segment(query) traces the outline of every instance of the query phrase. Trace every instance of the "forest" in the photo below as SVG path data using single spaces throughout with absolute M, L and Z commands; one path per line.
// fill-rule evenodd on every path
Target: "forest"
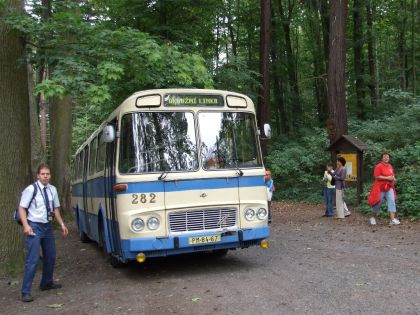
M 322 176 L 324 165 L 332 159 L 327 146 L 344 133 L 354 135 L 370 146 L 364 155 L 365 169 L 365 196 L 371 184 L 374 165 L 379 162 L 381 152 L 388 151 L 397 174 L 397 183 L 399 215 L 414 219 L 420 218 L 420 100 L 418 96 L 417 79 L 420 75 L 420 0 L 259 0 L 111 0 L 60 0 L 1 0 L 0 5 L 0 70 L 1 148 L 0 210 L 4 217 L 10 217 L 22 189 L 31 182 L 37 163 L 47 161 L 50 165 L 65 211 L 69 212 L 70 176 L 74 151 L 122 101 L 134 92 L 147 89 L 181 87 L 224 89 L 242 93 L 251 97 L 258 106 L 258 123 L 271 122 L 274 138 L 262 144 L 267 167 L 271 169 L 277 188 L 274 198 L 321 202 Z M 0 257 L 3 262 L 20 255 L 19 227 L 3 219 L 0 224 Z M 365 197 L 360 211 L 369 211 Z M 348 199 L 352 199 L 355 192 L 350 188 Z

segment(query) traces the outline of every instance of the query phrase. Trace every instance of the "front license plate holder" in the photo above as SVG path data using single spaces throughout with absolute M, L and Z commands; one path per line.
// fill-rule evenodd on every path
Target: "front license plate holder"
M 221 241 L 221 235 L 217 234 L 219 235 L 213 235 L 199 236 L 187 238 L 190 245 L 195 245 L 212 243 L 216 243 Z

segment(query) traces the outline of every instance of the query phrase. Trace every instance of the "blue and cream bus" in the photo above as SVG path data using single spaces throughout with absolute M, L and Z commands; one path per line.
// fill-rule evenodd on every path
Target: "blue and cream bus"
M 217 90 L 183 89 L 166 89 L 136 92 L 125 100 L 93 134 L 80 146 L 75 155 L 72 188 L 72 205 L 82 241 L 94 240 L 108 253 L 114 266 L 133 260 L 143 262 L 146 258 L 203 251 L 208 251 L 224 255 L 229 249 L 246 248 L 252 245 L 268 246 L 269 236 L 267 194 L 264 178 L 265 173 L 261 153 L 254 105 L 250 98 L 241 94 Z M 268 125 L 264 127 L 268 137 L 271 131 Z

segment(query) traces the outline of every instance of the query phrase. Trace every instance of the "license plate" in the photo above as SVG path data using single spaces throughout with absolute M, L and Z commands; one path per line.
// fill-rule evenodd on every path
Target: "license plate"
M 221 240 L 221 235 L 213 235 L 209 236 L 189 237 L 189 244 L 193 245 L 194 244 L 200 244 L 211 243 L 220 242 Z

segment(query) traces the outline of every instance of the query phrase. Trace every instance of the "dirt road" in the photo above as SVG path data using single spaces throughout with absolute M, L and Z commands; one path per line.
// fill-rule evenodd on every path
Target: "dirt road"
M 113 269 L 95 244 L 81 244 L 73 227 L 69 239 L 63 239 L 57 234 L 58 259 L 55 277 L 63 286 L 62 290 L 41 292 L 38 287 L 40 272 L 36 276 L 33 293 L 35 301 L 31 303 L 22 303 L 19 299 L 20 279 L 0 279 L 0 313 L 7 314 L 243 314 L 420 314 L 420 224 L 403 221 L 401 226 L 389 227 L 385 220 L 373 229 L 368 223 L 368 219 L 355 213 L 343 222 L 328 218 L 321 218 L 323 206 L 283 203 L 274 203 L 274 220 L 268 251 L 257 247 L 229 252 L 226 257 L 218 259 L 208 255 L 192 255 L 149 260 L 144 265 L 134 264 L 122 269 Z

